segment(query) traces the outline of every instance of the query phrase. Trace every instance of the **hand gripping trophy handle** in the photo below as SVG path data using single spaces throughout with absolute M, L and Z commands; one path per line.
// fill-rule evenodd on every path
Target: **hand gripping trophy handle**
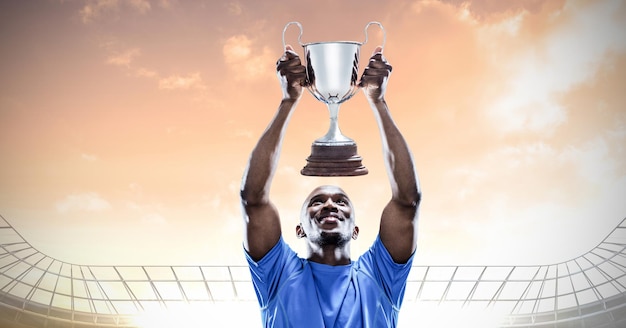
M 365 42 L 345 41 L 302 43 L 303 28 L 299 22 L 290 22 L 285 25 L 282 38 L 284 50 L 286 48 L 285 33 L 290 25 L 297 25 L 300 30 L 298 42 L 303 48 L 306 62 L 307 88 L 314 97 L 327 105 L 330 115 L 330 124 L 327 134 L 313 142 L 311 154 L 307 159 L 307 165 L 301 170 L 301 174 L 311 176 L 354 176 L 367 174 L 368 170 L 361 164 L 362 158 L 357 153 L 356 143 L 341 133 L 338 123 L 338 113 L 340 104 L 351 98 L 358 90 L 358 82 L 360 47 L 368 42 L 368 28 L 374 24 L 378 25 L 383 33 L 383 41 L 381 47 L 384 47 L 386 40 L 386 33 L 381 23 L 373 21 L 367 24 L 364 29 L 365 37 Z

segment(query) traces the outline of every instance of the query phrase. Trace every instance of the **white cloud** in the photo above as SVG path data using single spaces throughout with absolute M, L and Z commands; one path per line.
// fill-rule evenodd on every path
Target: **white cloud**
M 146 0 L 129 0 L 128 3 L 129 4 L 131 8 L 133 8 L 142 14 L 148 12 L 151 8 L 150 2 Z
M 131 201 L 126 201 L 126 208 L 134 214 L 130 215 L 139 223 L 152 226 L 163 226 L 169 224 L 165 214 L 168 210 L 161 203 L 151 203 Z M 130 183 L 129 188 L 133 197 L 139 199 L 143 199 L 145 195 L 144 194 L 141 186 L 136 183 Z
M 414 1 L 412 5 L 412 9 L 416 14 L 420 14 L 421 13 L 425 10 L 432 8 L 444 8 L 442 7 L 452 8 L 452 6 L 443 2 L 434 0 L 423 0 L 421 1 Z M 461 16 L 465 7 L 463 7 L 459 14 Z
M 594 78 L 605 56 L 611 52 L 624 52 L 626 48 L 626 39 L 618 32 L 625 28 L 623 20 L 613 17 L 613 13 L 620 4 L 616 0 L 583 4 L 569 3 L 552 24 L 552 29 L 543 38 L 532 44 L 513 53 L 506 51 L 501 54 L 492 54 L 494 63 L 504 67 L 503 93 L 495 98 L 487 108 L 487 113 L 497 128 L 506 133 L 527 131 L 551 133 L 554 128 L 567 121 L 567 111 L 556 101 L 556 96 L 578 85 Z M 519 15 L 498 24 L 508 28 L 493 28 L 493 25 L 487 25 L 480 30 L 480 38 L 488 51 L 497 51 L 493 45 L 507 49 L 507 45 L 514 45 L 516 41 L 510 34 L 517 31 L 523 22 Z
M 158 77 L 158 73 L 155 71 L 149 69 L 143 68 L 139 68 L 135 70 L 135 76 L 139 77 L 154 78 Z
M 144 14 L 152 9 L 149 1 L 145 0 L 93 0 L 87 2 L 79 11 L 79 15 L 83 23 L 87 24 L 107 13 L 119 11 L 121 6 L 128 7 L 137 12 Z M 164 4 L 162 7 L 166 7 Z
M 59 212 L 64 213 L 76 211 L 101 211 L 110 209 L 111 207 L 110 203 L 95 192 L 89 192 L 87 193 L 77 194 L 73 194 L 69 195 L 62 200 L 56 203 L 56 207 Z
M 507 169 L 512 169 L 534 165 L 540 165 L 542 161 L 545 161 L 556 156 L 556 151 L 550 146 L 542 142 L 537 142 L 515 146 L 506 146 L 500 149 L 493 154 L 488 154 L 487 159 L 493 164 L 498 163 Z
M 141 63 L 135 64 L 137 60 L 142 54 L 141 48 L 135 47 L 126 47 L 119 44 L 118 40 L 114 39 L 110 39 L 100 45 L 108 54 L 106 61 L 107 64 L 116 66 L 125 67 L 128 77 L 145 78 L 157 82 L 159 90 L 207 90 L 207 85 L 203 80 L 199 72 L 195 72 L 184 75 L 178 74 L 174 74 L 164 77 L 157 71 L 152 69 L 141 66 Z M 126 50 L 117 50 L 121 48 Z
M 476 186 L 484 181 L 487 177 L 487 172 L 481 169 L 475 168 L 464 167 L 460 167 L 455 169 L 449 173 L 452 178 L 453 179 L 458 181 L 458 188 L 455 192 L 460 200 L 465 200 L 470 196 L 476 193 L 477 189 Z
M 241 15 L 243 11 L 243 9 L 241 3 L 237 1 L 232 1 L 227 4 L 228 11 L 232 14 L 235 15 Z
M 571 162 L 576 164 L 577 171 L 580 177 L 592 183 L 605 184 L 611 181 L 616 176 L 619 163 L 611 156 L 609 147 L 606 140 L 602 137 L 598 137 L 578 147 L 571 146 L 562 153 L 560 157 L 562 160 Z
M 139 48 L 132 48 L 134 49 L 129 49 L 123 52 L 112 55 L 107 58 L 107 64 L 119 66 L 124 66 L 129 67 L 131 63 L 136 57 L 140 56 L 141 52 Z
M 170 8 L 172 6 L 172 2 L 169 0 L 159 0 L 158 3 L 160 7 L 165 8 Z
M 272 63 L 275 62 L 268 47 L 264 47 L 261 49 L 255 49 L 253 40 L 246 35 L 240 34 L 231 37 L 225 41 L 223 48 L 224 61 L 234 73 L 237 80 L 254 80 L 265 77 L 274 77 L 275 72 Z
M 228 63 L 236 63 L 248 59 L 252 51 L 251 48 L 252 41 L 245 35 L 236 35 L 229 38 L 225 43 L 223 49 L 223 53 L 225 57 L 225 61 Z
M 90 1 L 78 12 L 83 22 L 84 23 L 88 23 L 92 21 L 98 17 L 104 12 L 112 10 L 118 7 L 119 0 L 99 0 L 95 1 Z
M 173 75 L 159 80 L 159 89 L 170 90 L 181 89 L 185 90 L 194 89 L 206 89 L 206 86 L 203 82 L 199 72 L 197 72 L 186 75 L 188 76 Z
M 455 249 L 463 245 L 462 257 L 470 263 L 505 263 L 508 259 L 529 264 L 548 263 L 569 259 L 591 249 L 623 218 L 626 211 L 626 203 L 622 200 L 626 192 L 626 159 L 623 155 L 625 148 L 624 136 L 618 129 L 603 132 L 591 140 L 559 148 L 543 142 L 534 142 L 502 147 L 473 162 L 469 162 L 447 173 L 442 185 L 455 187 L 429 202 L 427 206 L 435 210 L 430 215 L 440 218 L 423 223 L 432 226 L 432 230 L 445 232 L 445 236 L 458 236 L 449 242 L 437 247 Z M 420 236 L 423 243 L 440 243 L 429 236 Z

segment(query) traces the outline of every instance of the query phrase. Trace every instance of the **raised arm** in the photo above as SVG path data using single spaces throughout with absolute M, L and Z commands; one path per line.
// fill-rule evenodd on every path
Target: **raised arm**
M 418 211 L 421 198 L 421 191 L 412 155 L 404 138 L 390 115 L 388 107 L 384 97 L 388 79 L 392 69 L 383 57 L 380 46 L 375 51 L 361 79 L 361 86 L 375 115 L 380 131 L 382 141 L 384 160 L 386 165 L 392 193 L 391 199 L 384 209 L 381 217 L 380 230 L 380 239 L 396 263 L 405 263 L 416 249 L 417 237 L 417 225 Z
M 258 141 L 252 152 L 246 169 L 243 178 L 240 195 L 243 208 L 244 224 L 244 247 L 253 260 L 260 260 L 279 240 L 281 233 L 280 219 L 277 210 L 270 200 L 269 196 L 271 184 L 279 159 L 283 137 L 288 121 L 302 94 L 302 87 L 305 83 L 306 79 L 305 67 L 301 65 L 300 59 L 290 46 L 287 46 L 285 53 L 277 63 L 277 74 L 281 84 L 283 96 L 277 111 L 274 117 Z

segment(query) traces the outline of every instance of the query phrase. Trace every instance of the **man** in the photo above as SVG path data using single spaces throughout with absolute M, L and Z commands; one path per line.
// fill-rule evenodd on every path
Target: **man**
M 256 293 L 261 307 L 263 327 L 326 327 L 395 327 L 416 245 L 417 221 L 421 192 L 412 156 L 404 139 L 391 117 L 384 96 L 391 68 L 382 55 L 380 46 L 376 49 L 359 83 L 375 115 L 379 126 L 392 194 L 391 199 L 382 212 L 379 233 L 372 247 L 354 262 L 350 256 L 350 241 L 357 238 L 359 230 L 355 223 L 353 205 L 343 190 L 335 186 L 321 186 L 312 191 L 303 204 L 300 223 L 296 228 L 296 235 L 306 241 L 308 253 L 306 258 L 300 258 L 282 239 L 279 214 L 269 197 L 271 184 L 277 165 L 284 133 L 289 119 L 301 96 L 306 82 L 306 71 L 298 56 L 288 45 L 284 54 L 277 63 L 277 74 L 282 86 L 283 97 L 276 114 L 254 148 L 244 175 L 241 192 L 245 226 L 244 245 Z

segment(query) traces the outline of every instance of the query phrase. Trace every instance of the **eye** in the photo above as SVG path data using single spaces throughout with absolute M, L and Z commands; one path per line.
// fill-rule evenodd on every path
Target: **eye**
M 341 205 L 347 205 L 347 201 L 343 198 L 338 199 L 335 203 Z

